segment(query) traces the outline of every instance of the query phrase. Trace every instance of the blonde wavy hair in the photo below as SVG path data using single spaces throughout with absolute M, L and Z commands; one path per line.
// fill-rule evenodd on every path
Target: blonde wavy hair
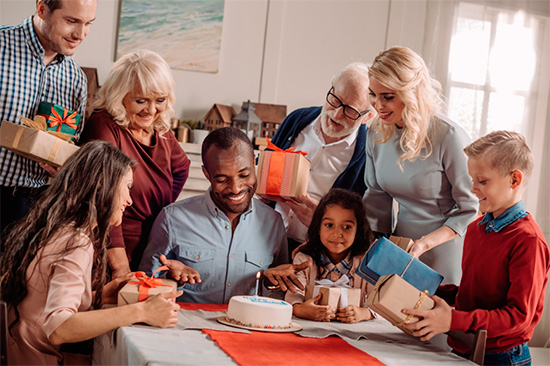
M 130 122 L 123 101 L 126 95 L 135 91 L 147 96 L 155 94 L 166 95 L 166 108 L 153 123 L 152 129 L 159 131 L 161 136 L 170 130 L 170 121 L 174 114 L 173 106 L 175 99 L 174 87 L 175 83 L 169 66 L 165 60 L 155 52 L 147 50 L 137 50 L 121 57 L 113 66 L 104 84 L 99 90 L 93 105 L 93 109 L 105 109 L 112 117 L 116 123 L 122 127 L 127 128 Z
M 379 53 L 369 68 L 369 77 L 373 78 L 394 92 L 401 100 L 404 106 L 402 113 L 402 120 L 404 124 L 404 128 L 399 147 L 405 152 L 399 157 L 398 164 L 402 170 L 402 162 L 406 160 L 413 161 L 420 157 L 424 159 L 430 156 L 433 149 L 430 137 L 430 131 L 434 122 L 434 117 L 443 108 L 443 101 L 441 95 L 441 84 L 430 76 L 428 69 L 423 59 L 411 49 L 405 47 L 395 46 Z M 370 126 L 382 136 L 374 143 L 383 143 L 389 140 L 395 131 L 395 126 L 384 125 L 378 116 Z

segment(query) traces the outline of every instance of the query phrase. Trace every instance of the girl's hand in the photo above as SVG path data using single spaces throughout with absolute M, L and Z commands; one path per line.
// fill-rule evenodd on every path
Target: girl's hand
M 301 304 L 295 304 L 293 307 L 293 314 L 298 317 L 311 320 L 318 321 L 329 321 L 335 318 L 335 312 L 330 305 L 319 305 L 315 304 L 321 299 L 321 293 L 317 297 L 307 300 Z
M 102 302 L 105 304 L 116 304 L 119 290 L 128 282 L 134 277 L 134 273 L 128 273 L 121 277 L 115 278 L 104 286 L 102 294 Z
M 158 294 L 138 304 L 143 305 L 142 310 L 144 313 L 144 322 L 150 325 L 162 328 L 172 328 L 176 325 L 178 318 L 178 314 L 180 307 L 175 302 L 170 300 L 179 296 L 184 292 L 180 290 L 176 293 L 175 291 L 168 293 Z
M 356 323 L 365 320 L 369 320 L 373 318 L 372 314 L 369 309 L 363 307 L 359 307 L 354 305 L 350 305 L 345 308 L 340 308 L 336 314 L 336 319 L 342 322 L 347 323 Z

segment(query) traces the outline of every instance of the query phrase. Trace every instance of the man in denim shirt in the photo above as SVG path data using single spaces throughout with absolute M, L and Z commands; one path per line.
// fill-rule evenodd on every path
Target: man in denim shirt
M 214 131 L 208 135 L 202 146 L 203 172 L 212 185 L 205 194 L 174 203 L 164 208 L 157 218 L 153 226 L 148 245 L 139 268 L 149 273 L 163 264 L 169 265 L 168 276 L 183 284 L 184 294 L 177 300 L 184 302 L 213 303 L 228 303 L 232 295 L 254 295 L 256 272 L 274 271 L 274 266 L 288 264 L 288 252 L 285 230 L 280 215 L 268 206 L 253 197 L 257 184 L 255 172 L 253 148 L 247 136 L 240 130 L 233 128 L 222 128 Z

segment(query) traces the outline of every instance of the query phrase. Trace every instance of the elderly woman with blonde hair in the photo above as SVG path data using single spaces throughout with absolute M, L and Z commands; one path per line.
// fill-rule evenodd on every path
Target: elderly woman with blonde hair
M 380 53 L 374 60 L 369 70 L 369 88 L 370 102 L 378 114 L 367 134 L 367 159 L 365 173 L 366 191 L 364 201 L 371 229 L 376 232 L 406 237 L 414 239 L 414 244 L 410 252 L 443 275 L 446 283 L 459 283 L 461 275 L 462 239 L 468 224 L 477 216 L 478 200 L 470 191 L 471 181 L 468 175 L 466 159 L 462 149 L 471 141 L 466 133 L 453 122 L 439 114 L 442 108 L 441 87 L 438 81 L 432 78 L 422 58 L 410 49 L 403 47 L 393 47 Z M 393 211 L 395 199 L 398 209 L 396 220 Z
M 156 217 L 163 207 L 175 201 L 188 177 L 190 162 L 186 155 L 170 130 L 170 120 L 174 113 L 173 106 L 175 100 L 173 79 L 170 68 L 164 59 L 154 52 L 146 50 L 139 50 L 122 56 L 114 65 L 94 102 L 94 111 L 84 128 L 79 144 L 98 139 L 107 141 L 120 149 L 138 163 L 134 174 L 135 178 L 131 193 L 134 204 L 124 212 L 122 224 L 112 229 L 108 253 L 109 263 L 115 278 L 137 269 L 146 246 L 152 225 Z

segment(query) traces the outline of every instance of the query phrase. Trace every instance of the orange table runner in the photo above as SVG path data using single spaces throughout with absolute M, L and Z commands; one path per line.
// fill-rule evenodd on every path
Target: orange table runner
M 280 333 L 253 331 L 249 334 L 203 329 L 204 333 L 210 336 L 213 341 L 236 362 L 241 366 L 264 365 L 319 365 L 320 360 L 322 364 L 339 365 L 385 365 L 377 359 L 350 345 L 339 337 L 334 336 L 323 338 L 311 338 L 301 337 L 293 333 Z M 186 310 L 225 311 L 228 305 L 179 303 L 181 307 Z

